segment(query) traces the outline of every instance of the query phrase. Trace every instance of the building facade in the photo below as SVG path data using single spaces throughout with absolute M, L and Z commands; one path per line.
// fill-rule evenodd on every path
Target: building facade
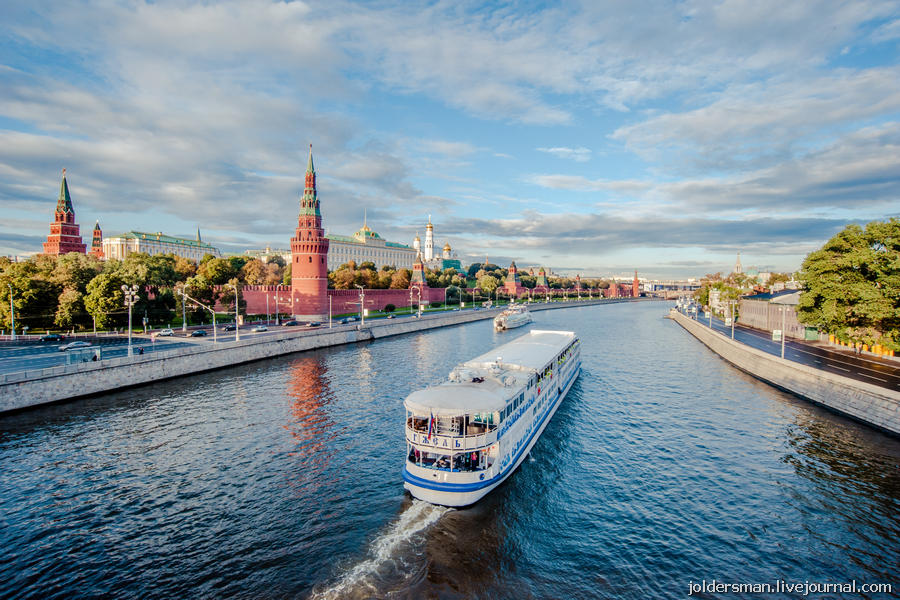
M 332 234 L 325 236 L 329 239 L 328 262 L 333 269 L 352 260 L 358 265 L 364 262 L 373 262 L 378 270 L 384 266 L 394 266 L 398 268 L 412 268 L 416 257 L 416 249 L 400 243 L 386 241 L 364 222 L 364 226 L 351 236 L 343 236 Z
M 58 255 L 74 252 L 85 254 L 86 246 L 80 234 L 80 227 L 75 221 L 75 214 L 66 179 L 66 170 L 63 168 L 60 191 L 54 216 L 54 221 L 50 226 L 50 233 L 47 239 L 43 244 L 43 252 L 47 254 Z
M 166 235 L 161 232 L 150 233 L 146 232 L 131 231 L 115 236 L 102 239 L 102 253 L 104 259 L 124 260 L 130 253 L 139 252 L 151 255 L 171 254 L 199 262 L 205 254 L 210 254 L 217 258 L 222 258 L 222 253 L 212 245 L 201 241 L 199 229 L 195 240 Z

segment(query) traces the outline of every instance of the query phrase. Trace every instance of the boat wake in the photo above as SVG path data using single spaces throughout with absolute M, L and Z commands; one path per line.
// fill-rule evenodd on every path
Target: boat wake
M 419 500 L 414 500 L 411 504 L 387 530 L 376 538 L 371 544 L 365 560 L 351 567 L 342 574 L 337 582 L 324 591 L 313 592 L 312 598 L 319 600 L 327 600 L 349 598 L 368 598 L 377 593 L 376 583 L 391 571 L 398 563 L 401 552 L 413 539 L 416 534 L 422 532 L 435 522 L 444 514 L 452 509 L 435 505 Z

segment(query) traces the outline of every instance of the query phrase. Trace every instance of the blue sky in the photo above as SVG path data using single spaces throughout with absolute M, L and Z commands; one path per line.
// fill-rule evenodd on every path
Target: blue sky
M 330 233 L 352 234 L 367 209 L 369 225 L 389 240 L 409 243 L 431 214 L 439 244 L 449 241 L 465 263 L 489 255 L 493 263 L 544 264 L 560 271 L 612 276 L 637 270 L 653 278 L 685 277 L 730 270 L 740 249 L 744 265 L 779 271 L 797 270 L 804 256 L 847 224 L 900 215 L 900 5 L 896 2 L 768 2 L 764 1 L 551 3 L 388 2 L 56 3 L 1 1 L 0 47 L 0 253 L 24 255 L 39 251 L 55 206 L 61 168 L 66 167 L 78 221 L 86 238 L 98 218 L 106 235 L 133 229 L 191 236 L 199 224 L 206 239 L 229 251 L 288 244 L 296 219 L 308 144 L 313 143 L 325 224 Z

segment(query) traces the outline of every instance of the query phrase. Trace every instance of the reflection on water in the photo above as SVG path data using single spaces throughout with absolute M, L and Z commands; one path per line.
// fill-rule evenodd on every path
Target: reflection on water
M 0 598 L 144 597 L 339 598 L 685 598 L 688 580 L 768 581 L 776 577 L 804 581 L 893 581 L 900 558 L 900 442 L 784 394 L 733 369 L 674 324 L 661 318 L 667 307 L 646 302 L 535 313 L 534 328 L 576 330 L 583 341 L 583 373 L 519 471 L 475 507 L 451 511 L 412 500 L 402 487 L 404 396 L 443 379 L 453 367 L 529 330 L 494 333 L 489 321 L 279 358 L 144 387 L 0 419 L 0 544 L 6 550 L 0 569 Z

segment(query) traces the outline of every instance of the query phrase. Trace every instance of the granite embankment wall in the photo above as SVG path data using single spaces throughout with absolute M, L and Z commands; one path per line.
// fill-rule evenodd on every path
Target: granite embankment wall
M 357 324 L 307 331 L 293 331 L 261 336 L 247 336 L 241 340 L 213 344 L 205 341 L 191 347 L 133 357 L 124 357 L 69 365 L 5 375 L 0 383 L 0 412 L 22 409 L 67 399 L 90 395 L 230 366 L 296 352 L 375 339 L 492 318 L 499 313 L 500 309 L 475 311 L 456 311 L 426 315 L 421 318 L 379 319 L 366 322 L 365 327 L 357 328 Z M 585 301 L 533 306 L 532 311 L 569 308 L 597 304 L 610 304 L 631 299 Z
M 745 345 L 710 329 L 676 311 L 671 311 L 670 316 L 685 329 L 726 361 L 757 378 L 808 400 L 896 435 L 900 435 L 900 393 L 894 391 L 827 372 L 778 357 Z

